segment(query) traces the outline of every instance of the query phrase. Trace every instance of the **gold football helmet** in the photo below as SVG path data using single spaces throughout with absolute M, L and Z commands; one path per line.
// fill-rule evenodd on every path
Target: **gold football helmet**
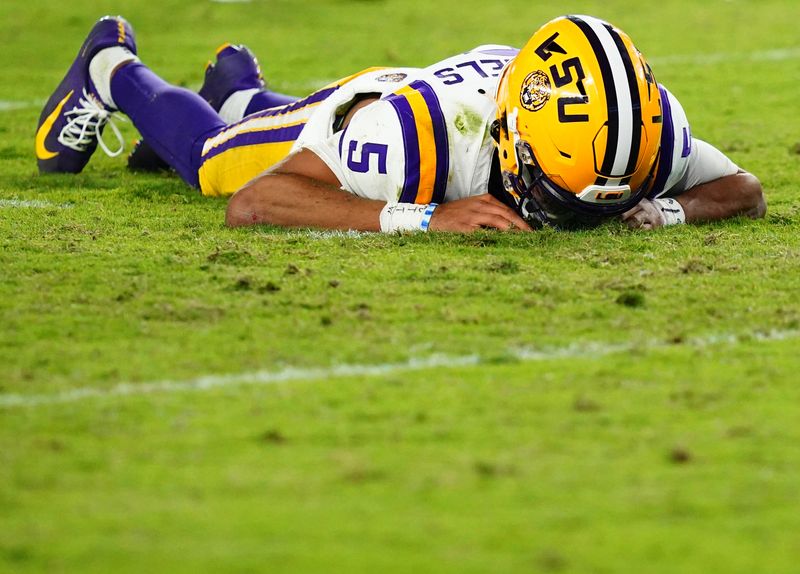
M 645 196 L 652 185 L 660 147 L 662 116 L 659 90 L 649 65 L 626 34 L 604 21 L 589 16 L 566 16 L 551 21 L 540 28 L 501 74 L 496 95 L 498 114 L 491 131 L 497 143 L 504 188 L 513 198 L 522 216 L 536 227 L 548 224 L 567 227 L 576 222 L 593 223 L 631 208 Z

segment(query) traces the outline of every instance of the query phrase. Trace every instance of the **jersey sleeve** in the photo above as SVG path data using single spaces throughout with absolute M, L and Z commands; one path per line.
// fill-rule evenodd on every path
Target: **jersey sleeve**
M 446 121 L 439 98 L 432 86 L 424 81 L 418 79 L 392 94 L 358 111 L 344 130 L 328 139 L 322 145 L 306 144 L 308 148 L 321 157 L 332 170 L 345 190 L 365 198 L 421 204 L 440 203 L 445 200 L 451 167 L 450 142 Z
M 720 151 L 708 143 L 692 137 L 690 126 L 685 113 L 679 101 L 664 87 L 660 86 L 662 101 L 663 120 L 661 144 L 661 153 L 654 186 L 648 197 L 676 196 L 696 186 L 736 173 L 740 169 Z
M 729 175 L 733 175 L 740 171 L 739 167 L 735 164 L 722 152 L 704 141 L 694 138 L 692 142 L 692 149 L 686 171 L 683 178 L 672 188 L 666 191 L 664 195 L 676 196 L 695 187 Z
M 403 185 L 406 161 L 399 119 L 391 106 L 382 99 L 356 112 L 347 128 L 320 141 L 305 142 L 304 147 L 319 156 L 333 172 L 344 190 L 364 198 L 391 202 L 398 201 Z

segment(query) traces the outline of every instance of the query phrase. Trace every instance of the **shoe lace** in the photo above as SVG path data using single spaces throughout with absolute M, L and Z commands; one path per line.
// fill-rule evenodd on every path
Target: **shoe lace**
M 58 136 L 58 141 L 63 145 L 76 151 L 85 152 L 89 145 L 96 140 L 103 151 L 110 157 L 116 157 L 124 151 L 124 139 L 113 118 L 114 112 L 107 109 L 97 98 L 90 94 L 84 89 L 83 94 L 78 103 L 72 110 L 65 112 L 64 116 L 70 118 Z M 109 149 L 102 136 L 102 129 L 108 123 L 119 144 L 119 148 L 113 151 Z M 120 116 L 116 116 L 119 121 L 127 121 Z

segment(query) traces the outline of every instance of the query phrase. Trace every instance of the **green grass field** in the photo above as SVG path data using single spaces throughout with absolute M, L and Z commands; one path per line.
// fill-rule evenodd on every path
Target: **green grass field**
M 251 3 L 8 0 L 0 4 L 0 368 L 0 572 L 364 572 L 797 573 L 800 550 L 800 120 L 798 105 L 800 3 L 794 0 L 685 2 L 575 1 L 552 7 L 523 0 L 408 2 L 397 0 L 255 0 Z M 171 82 L 197 88 L 204 64 L 222 41 L 246 42 L 258 55 L 273 88 L 299 94 L 369 65 L 424 65 L 486 41 L 521 45 L 538 25 L 562 12 L 593 13 L 626 29 L 650 59 L 657 77 L 681 99 L 697 136 L 713 143 L 762 179 L 770 208 L 766 218 L 634 233 L 613 222 L 592 232 L 568 233 L 386 236 L 224 228 L 225 202 L 201 198 L 173 176 L 129 174 L 122 159 L 97 155 L 80 176 L 38 176 L 32 140 L 41 106 L 63 74 L 96 17 L 121 12 L 135 25 L 143 60 Z

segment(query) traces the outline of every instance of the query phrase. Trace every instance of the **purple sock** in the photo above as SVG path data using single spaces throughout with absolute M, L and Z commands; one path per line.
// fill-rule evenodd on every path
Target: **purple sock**
M 265 90 L 254 95 L 247 107 L 245 111 L 245 116 L 264 110 L 281 106 L 295 102 L 299 98 Z
M 170 164 L 187 183 L 195 187 L 199 186 L 198 173 L 204 141 L 226 127 L 225 123 L 207 102 L 195 93 L 188 90 L 170 85 L 141 63 L 130 63 L 115 72 L 111 80 L 111 94 L 119 109 L 127 115 L 145 139 L 163 160 Z

